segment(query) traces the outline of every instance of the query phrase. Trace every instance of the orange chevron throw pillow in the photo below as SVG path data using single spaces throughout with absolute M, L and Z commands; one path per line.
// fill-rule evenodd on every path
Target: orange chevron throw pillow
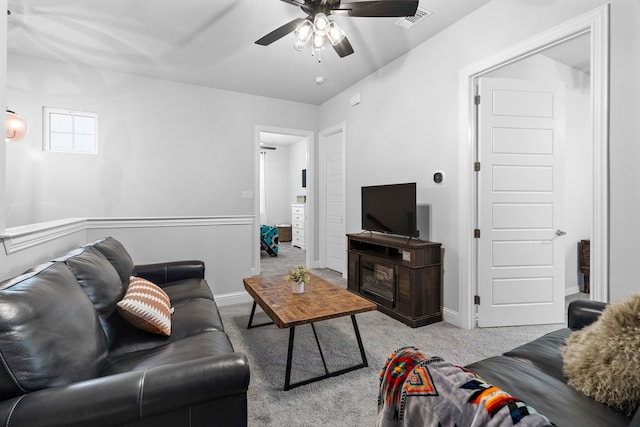
M 173 311 L 168 295 L 158 286 L 151 282 L 145 279 L 132 276 L 130 279 L 129 286 L 122 300 L 117 303 L 118 310 L 124 319 L 137 328 L 153 333 L 168 336 L 171 334 L 171 315 Z

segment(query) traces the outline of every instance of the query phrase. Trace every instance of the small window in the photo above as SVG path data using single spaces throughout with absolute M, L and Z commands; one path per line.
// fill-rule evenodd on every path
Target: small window
M 44 107 L 44 139 L 46 151 L 63 152 L 84 153 L 93 154 L 97 153 L 97 114 L 88 112 L 73 111 L 56 108 Z

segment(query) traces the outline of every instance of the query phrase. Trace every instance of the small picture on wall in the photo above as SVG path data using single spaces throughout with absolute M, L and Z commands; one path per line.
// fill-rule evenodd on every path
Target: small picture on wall
M 303 169 L 302 172 L 302 188 L 306 188 L 306 174 L 307 170 L 305 169 Z

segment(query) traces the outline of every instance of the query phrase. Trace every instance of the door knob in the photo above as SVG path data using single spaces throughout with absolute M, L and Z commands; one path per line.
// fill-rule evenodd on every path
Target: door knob
M 558 229 L 557 229 L 555 233 L 558 236 L 563 236 L 567 234 L 565 231 Z

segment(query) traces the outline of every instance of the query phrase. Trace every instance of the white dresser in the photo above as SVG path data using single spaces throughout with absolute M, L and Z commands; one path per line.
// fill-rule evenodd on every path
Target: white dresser
M 292 245 L 300 248 L 301 249 L 305 249 L 305 204 L 301 203 L 295 203 L 291 204 L 292 212 Z

